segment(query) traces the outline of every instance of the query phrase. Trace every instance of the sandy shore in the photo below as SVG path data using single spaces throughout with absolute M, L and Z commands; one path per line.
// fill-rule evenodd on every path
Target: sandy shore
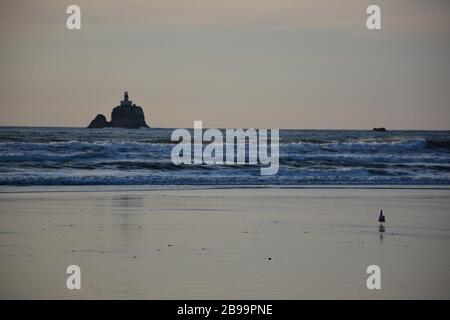
M 392 298 L 396 299 L 423 298 L 450 298 L 450 190 L 364 189 L 216 189 L 199 190 L 0 193 L 0 298 L 159 298 L 163 299 L 182 298 L 234 299 L 255 298 L 283 299 L 322 298 Z M 65 269 L 70 264 L 80 265 L 82 274 L 81 290 L 67 290 Z M 366 267 L 373 264 L 381 266 L 381 290 L 368 290 L 366 286 Z M 387 218 L 386 233 L 380 234 L 377 228 L 378 209 L 383 209 Z

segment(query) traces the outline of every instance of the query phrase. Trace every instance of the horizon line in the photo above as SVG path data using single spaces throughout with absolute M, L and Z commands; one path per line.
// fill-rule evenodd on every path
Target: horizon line
M 374 128 L 381 128 L 379 127 L 374 127 L 370 129 L 364 129 L 348 128 L 344 129 L 334 128 L 281 128 L 257 127 L 240 127 L 238 128 L 246 129 L 250 128 L 259 129 L 274 129 L 285 130 L 322 131 L 326 130 L 333 131 L 373 131 Z M 33 125 L 0 125 L 0 128 L 57 128 L 80 129 L 94 129 L 83 126 L 55 126 Z M 186 129 L 194 129 L 194 127 L 156 127 L 150 126 L 147 128 L 129 129 L 117 127 L 108 127 L 107 129 L 131 130 L 148 129 L 179 129 L 177 128 Z M 390 129 L 386 127 L 386 132 L 399 131 L 450 131 L 450 127 L 449 129 Z M 204 127 L 202 129 L 235 129 L 238 127 Z M 97 129 L 106 129 L 102 128 Z

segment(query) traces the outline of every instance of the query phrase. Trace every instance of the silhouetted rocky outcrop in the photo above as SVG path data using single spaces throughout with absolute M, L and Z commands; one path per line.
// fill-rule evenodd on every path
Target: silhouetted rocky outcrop
M 373 131 L 382 132 L 388 131 L 387 130 L 387 129 L 383 127 L 379 127 L 381 128 L 373 128 Z
M 111 122 L 107 121 L 105 116 L 99 113 L 91 122 L 88 127 L 89 128 L 119 127 L 122 128 L 133 128 L 150 127 L 146 124 L 143 109 L 139 106 L 132 104 L 132 101 L 128 99 L 128 94 L 126 91 L 124 94 L 124 100 L 121 101 L 120 105 L 114 108 L 111 115 Z
M 91 122 L 88 127 L 89 128 L 101 128 L 110 126 L 110 123 L 107 122 L 106 117 L 102 114 L 98 114 Z

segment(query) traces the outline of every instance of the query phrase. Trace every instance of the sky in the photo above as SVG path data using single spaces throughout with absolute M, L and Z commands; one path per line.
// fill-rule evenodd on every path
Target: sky
M 143 107 L 147 122 L 154 127 L 192 127 L 194 120 L 202 120 L 204 127 L 231 128 L 364 129 L 372 128 L 450 130 L 450 1 L 442 0 L 207 0 L 90 0 L 53 1 L 41 0 L 1 1 L 0 8 L 0 126 L 55 126 L 86 127 L 96 114 L 103 113 L 109 119 L 113 107 L 117 107 L 126 89 L 134 103 Z M 367 30 L 366 25 L 366 8 L 371 4 L 380 5 L 382 30 Z M 67 30 L 66 25 L 66 9 L 71 3 L 81 7 L 81 30 Z

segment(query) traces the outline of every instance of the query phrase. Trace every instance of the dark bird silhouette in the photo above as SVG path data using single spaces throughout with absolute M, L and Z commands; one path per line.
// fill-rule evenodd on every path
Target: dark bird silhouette
M 380 210 L 379 219 L 378 217 L 378 222 L 383 223 L 385 222 L 385 216 L 383 214 L 383 210 Z
M 380 232 L 384 232 L 385 230 L 384 226 L 383 225 L 383 224 L 386 220 L 382 210 L 380 210 L 380 213 L 378 219 L 379 224 L 380 222 L 379 230 Z

